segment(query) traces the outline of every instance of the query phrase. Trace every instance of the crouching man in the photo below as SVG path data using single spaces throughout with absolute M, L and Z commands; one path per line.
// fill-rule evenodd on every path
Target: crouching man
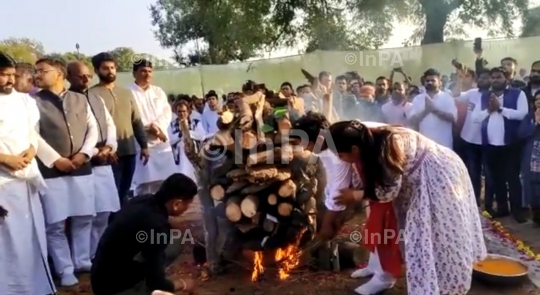
M 173 228 L 168 217 L 177 217 L 183 214 L 188 208 L 197 192 L 197 187 L 191 179 L 183 174 L 177 173 L 167 178 L 155 194 L 141 196 L 133 200 L 120 210 L 105 231 L 99 242 L 96 254 L 92 265 L 91 282 L 93 291 L 95 295 L 138 294 L 147 294 L 145 289 L 141 290 L 141 286 L 144 282 L 149 292 L 160 290 L 169 292 L 186 291 L 191 292 L 194 288 L 194 281 L 188 278 L 178 279 L 173 281 L 166 278 L 165 271 L 165 253 L 168 243 L 162 243 L 164 236 L 168 242 Z

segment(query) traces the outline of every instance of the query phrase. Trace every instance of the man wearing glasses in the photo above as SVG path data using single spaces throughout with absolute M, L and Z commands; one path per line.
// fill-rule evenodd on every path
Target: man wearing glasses
M 42 90 L 36 94 L 36 101 L 40 114 L 40 119 L 38 125 L 40 137 L 38 147 L 38 166 L 47 186 L 41 193 L 41 198 L 45 215 L 46 225 L 47 244 L 56 271 L 60 277 L 62 286 L 72 286 L 79 282 L 73 273 L 77 271 L 90 271 L 91 267 L 90 254 L 90 241 L 93 218 L 96 212 L 95 207 L 95 196 L 91 162 L 98 139 L 99 130 L 89 102 L 83 94 L 65 89 L 66 68 L 63 61 L 52 58 L 42 58 L 36 62 L 36 83 Z M 71 248 L 68 242 L 65 230 L 65 226 L 67 218 L 71 218 Z

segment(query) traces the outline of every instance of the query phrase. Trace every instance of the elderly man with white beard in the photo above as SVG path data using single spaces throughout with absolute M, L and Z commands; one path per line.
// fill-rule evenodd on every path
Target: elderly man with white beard
M 34 100 L 27 94 L 19 93 L 13 89 L 15 84 L 16 64 L 12 57 L 0 52 L 0 208 L 4 208 L 4 216 L 0 216 L 0 295 L 39 295 L 52 294 L 56 292 L 46 261 L 47 257 L 47 250 L 45 232 L 45 224 L 41 202 L 37 191 L 45 186 L 34 157 L 38 148 L 39 136 L 34 128 L 39 120 L 39 113 Z
M 44 146 L 49 146 L 54 150 L 47 159 L 38 154 L 38 165 L 47 185 L 42 197 L 47 225 L 47 243 L 54 266 L 60 278 L 61 286 L 70 286 L 77 285 L 78 281 L 74 274 L 76 270 L 86 272 L 91 270 L 90 249 L 93 217 L 96 213 L 94 180 L 90 160 L 93 156 L 98 137 L 98 127 L 87 98 L 82 94 L 65 89 L 66 68 L 63 61 L 51 58 L 42 58 L 36 62 L 36 83 L 42 90 L 36 94 L 36 100 L 40 114 L 39 127 L 39 135 L 43 138 L 38 151 Z M 71 248 L 68 242 L 65 231 L 65 225 L 66 219 L 71 217 Z

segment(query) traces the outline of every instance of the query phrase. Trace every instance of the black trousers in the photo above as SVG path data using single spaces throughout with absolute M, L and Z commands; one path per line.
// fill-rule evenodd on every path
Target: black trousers
M 463 141 L 461 153 L 462 151 L 463 159 L 468 171 L 474 191 L 477 202 L 480 206 L 482 179 L 482 170 L 483 162 L 482 145 L 473 144 Z M 487 208 L 487 202 L 486 205 Z
M 520 168 L 522 148 L 522 144 L 514 144 L 502 146 L 485 146 L 487 167 L 493 183 L 492 184 L 494 191 L 497 204 L 497 213 L 504 214 L 511 212 L 518 215 L 522 210 L 522 186 L 520 176 Z M 508 204 L 510 202 L 510 211 Z
M 97 295 L 107 295 L 130 294 L 136 295 L 141 294 L 149 294 L 144 285 L 145 276 L 146 272 L 142 264 L 134 261 L 113 271 L 109 270 L 105 273 L 96 272 L 94 268 L 92 271 L 91 278 L 91 282 L 93 293 Z

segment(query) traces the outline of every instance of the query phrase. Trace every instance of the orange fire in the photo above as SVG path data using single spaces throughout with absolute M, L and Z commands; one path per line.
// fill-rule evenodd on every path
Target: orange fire
M 289 272 L 293 269 L 299 265 L 302 252 L 298 247 L 301 239 L 307 228 L 304 228 L 300 233 L 297 238 L 296 242 L 290 245 L 283 249 L 279 249 L 276 251 L 275 260 L 278 264 L 279 269 L 278 274 L 280 279 L 285 279 L 290 276 Z M 258 251 L 260 252 L 255 252 L 253 266 L 252 281 L 257 281 L 264 272 L 263 261 L 263 251 Z
M 290 275 L 289 273 L 291 270 L 299 265 L 302 252 L 298 247 L 300 240 L 307 229 L 303 229 L 298 236 L 296 242 L 293 244 L 288 246 L 284 249 L 277 249 L 275 257 L 275 261 L 279 263 L 279 269 L 278 274 L 280 279 L 287 279 Z
M 252 274 L 252 281 L 257 281 L 260 276 L 264 273 L 263 260 L 263 256 L 262 251 L 258 251 L 260 252 L 255 252 L 254 261 L 254 268 Z

